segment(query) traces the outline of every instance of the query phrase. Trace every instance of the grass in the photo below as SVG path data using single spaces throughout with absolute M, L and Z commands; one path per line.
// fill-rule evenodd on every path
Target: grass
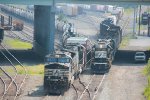
M 5 38 L 4 40 L 5 44 L 11 48 L 18 49 L 31 49 L 32 48 L 32 44 L 30 43 L 20 41 L 20 40 L 8 38 Z
M 148 83 L 146 87 L 145 86 L 144 95 L 147 99 L 148 100 L 150 100 L 150 60 L 149 60 L 143 71 L 147 78 Z
M 133 39 L 133 34 L 128 34 L 122 38 L 122 41 L 120 45 L 120 48 L 125 48 L 129 43 L 129 41 L 132 37 Z
M 44 65 L 43 64 L 39 64 L 39 65 L 30 66 L 24 65 L 27 70 L 27 73 L 30 75 L 43 75 L 44 73 Z M 18 74 L 25 74 L 25 72 L 23 68 L 19 65 L 16 65 L 18 66 L 14 66 L 17 68 Z M 12 73 L 14 73 L 14 70 L 12 69 L 10 69 L 10 67 L 4 69 L 11 74 Z M 1 71 L 0 73 L 1 75 Z
M 134 12 L 132 11 L 135 9 L 131 8 L 126 8 L 124 12 L 125 12 L 125 14 L 129 15 Z
M 44 73 L 44 65 L 42 64 L 38 65 L 32 66 L 25 66 L 27 69 L 29 75 L 43 75 Z M 20 74 L 24 74 L 24 70 L 22 70 L 21 66 L 17 65 L 19 66 L 16 66 L 18 70 L 19 75 Z

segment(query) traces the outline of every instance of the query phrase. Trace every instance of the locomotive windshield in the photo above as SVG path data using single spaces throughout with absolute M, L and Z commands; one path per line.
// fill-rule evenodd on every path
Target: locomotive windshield
M 52 63 L 70 63 L 70 58 L 47 58 L 47 62 Z

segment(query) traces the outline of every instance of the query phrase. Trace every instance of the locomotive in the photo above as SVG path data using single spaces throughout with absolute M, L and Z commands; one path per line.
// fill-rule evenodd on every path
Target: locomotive
M 47 55 L 46 58 L 46 63 L 44 71 L 44 90 L 49 93 L 54 94 L 61 94 L 61 93 L 69 88 L 71 83 L 73 83 L 74 79 L 79 73 L 79 69 L 80 69 L 78 65 L 79 60 L 78 59 L 78 52 L 75 51 L 77 51 L 77 47 L 73 49 L 75 50 L 71 52 L 69 51 L 70 52 L 65 52 L 59 51 L 61 52 L 50 55 Z
M 93 55 L 94 59 L 92 60 L 92 64 L 91 66 L 92 72 L 97 73 L 104 73 L 108 71 L 111 66 L 111 62 L 113 53 L 113 46 L 112 48 L 113 42 L 111 40 L 103 39 L 99 39 L 97 44 L 94 45 L 93 50 L 94 51 Z
M 149 14 L 147 12 L 143 12 L 145 13 L 142 13 L 142 20 L 141 22 L 143 25 L 147 25 L 148 23 L 148 18 Z
M 116 52 L 119 47 L 120 42 L 121 44 L 122 36 L 122 28 L 121 30 L 120 26 L 114 25 L 112 20 L 110 19 L 106 19 L 100 23 L 100 30 L 99 39 L 95 45 L 93 47 L 93 54 L 94 60 L 93 58 L 91 68 L 94 73 L 103 73 L 108 72 L 111 66 L 112 61 L 113 62 L 115 55 Z

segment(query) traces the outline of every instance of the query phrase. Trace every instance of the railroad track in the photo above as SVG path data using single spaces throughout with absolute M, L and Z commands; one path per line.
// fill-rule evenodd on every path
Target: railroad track
M 91 72 L 89 72 L 90 75 L 86 77 L 90 77 L 89 76 L 91 77 L 85 80 L 86 75 L 82 74 L 79 76 L 77 80 L 74 80 L 76 81 L 72 84 L 73 86 L 74 91 L 75 89 L 76 99 L 77 100 L 95 100 L 95 98 L 96 98 L 99 91 L 102 86 L 103 80 L 104 80 L 106 75 L 105 74 L 103 75 L 91 75 Z M 87 66 L 91 66 L 90 65 L 92 58 L 87 62 L 86 62 L 85 66 L 87 70 Z M 83 65 L 80 66 L 83 67 L 84 67 L 84 63 Z M 82 61 L 83 57 L 82 59 L 78 62 Z M 91 52 L 89 50 L 89 52 L 87 54 Z M 92 42 L 91 45 L 93 45 Z
M 102 86 L 102 84 L 104 80 L 106 75 L 105 74 L 103 75 L 95 75 L 95 74 L 91 76 L 90 80 L 85 87 L 84 91 L 82 92 L 81 93 L 81 94 L 77 100 L 95 100 L 99 91 Z
M 32 43 L 33 41 L 33 35 L 30 34 L 33 34 L 33 27 L 31 26 L 25 26 L 28 24 L 24 25 L 24 29 L 21 31 L 16 31 L 10 30 L 10 33 L 8 30 L 7 33 L 9 32 L 9 35 L 5 35 L 8 37 L 12 38 L 16 38 L 24 42 L 27 42 Z M 7 17 L 4 13 L 3 15 L 6 16 L 4 17 L 8 19 L 8 15 Z M 6 23 L 9 23 L 7 22 L 9 21 L 5 20 Z M 16 34 L 19 32 L 21 34 Z M 15 20 L 17 19 L 16 17 Z M 10 34 L 11 34 L 11 35 L 10 36 Z M 21 35 L 22 35 L 22 36 L 21 37 Z
M 33 41 L 33 34 L 32 36 L 33 32 L 33 27 L 31 25 L 28 24 L 24 25 L 24 29 L 21 31 L 16 32 L 18 31 L 5 31 L 9 34 L 5 35 L 6 36 L 10 38 L 17 39 L 21 41 L 26 42 L 33 44 L 34 39 Z M 61 47 L 63 46 L 59 44 L 61 43 L 56 42 L 55 44 L 56 48 Z M 6 15 L 5 17 L 7 17 Z M 6 22 L 8 22 L 7 20 Z
M 24 42 L 33 43 L 33 40 L 29 39 L 31 38 L 26 38 L 19 35 L 12 31 L 6 31 L 7 34 L 4 35 L 10 38 L 16 39 Z M 20 32 L 20 34 L 21 34 L 21 33 Z
M 26 79 L 28 75 L 27 73 L 27 69 L 23 66 L 17 58 L 15 58 L 15 56 L 11 54 L 2 42 L 0 46 L 19 64 L 24 72 L 24 76 L 23 74 L 21 78 L 20 75 L 19 77 L 18 70 L 13 63 L 5 53 L 1 50 L 0 51 L 4 57 L 9 62 L 11 66 L 9 67 L 13 67 L 14 71 L 15 74 L 13 75 L 9 72 L 5 70 L 2 66 L 0 66 L 0 70 L 4 73 L 3 74 L 0 78 L 4 85 L 4 91 L 1 97 L 0 96 L 0 100 L 16 100 L 19 95 L 21 95 L 21 89 L 23 85 L 24 84 Z
M 74 94 L 76 94 L 75 100 L 94 100 L 96 99 L 99 92 L 101 91 L 104 80 L 106 76 L 106 74 L 102 75 L 96 75 L 95 74 L 91 75 L 85 76 L 87 75 L 81 75 L 81 77 L 76 80 L 75 81 L 73 85 L 74 85 L 74 88 L 73 89 L 75 90 Z

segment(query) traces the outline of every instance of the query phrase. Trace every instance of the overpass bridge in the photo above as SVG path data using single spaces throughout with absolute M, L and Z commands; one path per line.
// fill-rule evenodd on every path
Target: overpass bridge
M 137 5 L 149 5 L 150 3 L 150 1 L 149 0 L 4 0 L 0 0 L 0 3 L 7 4 L 17 4 L 32 5 L 52 5 L 53 3 L 53 1 L 55 1 L 57 3 L 66 3 L 81 4 L 105 4 L 109 5 L 107 4 L 113 4 L 111 5 L 115 4 L 116 5 L 121 4 L 125 5 L 123 4 L 129 4 L 134 5 L 132 4 Z
M 43 56 L 48 55 L 46 54 L 53 53 L 54 51 L 54 45 L 55 27 L 55 6 L 54 8 L 55 3 L 64 3 L 81 4 L 101 4 L 110 5 L 108 4 L 115 5 L 126 5 L 124 4 L 131 5 L 150 5 L 150 1 L 148 0 L 104 0 L 106 1 L 102 0 L 0 0 L 0 3 L 3 4 L 16 4 L 31 5 L 35 5 L 34 8 L 34 40 L 37 42 L 33 44 L 33 50 L 37 53 Z M 44 48 L 40 48 L 41 45 Z M 44 53 L 43 51 L 44 49 Z

